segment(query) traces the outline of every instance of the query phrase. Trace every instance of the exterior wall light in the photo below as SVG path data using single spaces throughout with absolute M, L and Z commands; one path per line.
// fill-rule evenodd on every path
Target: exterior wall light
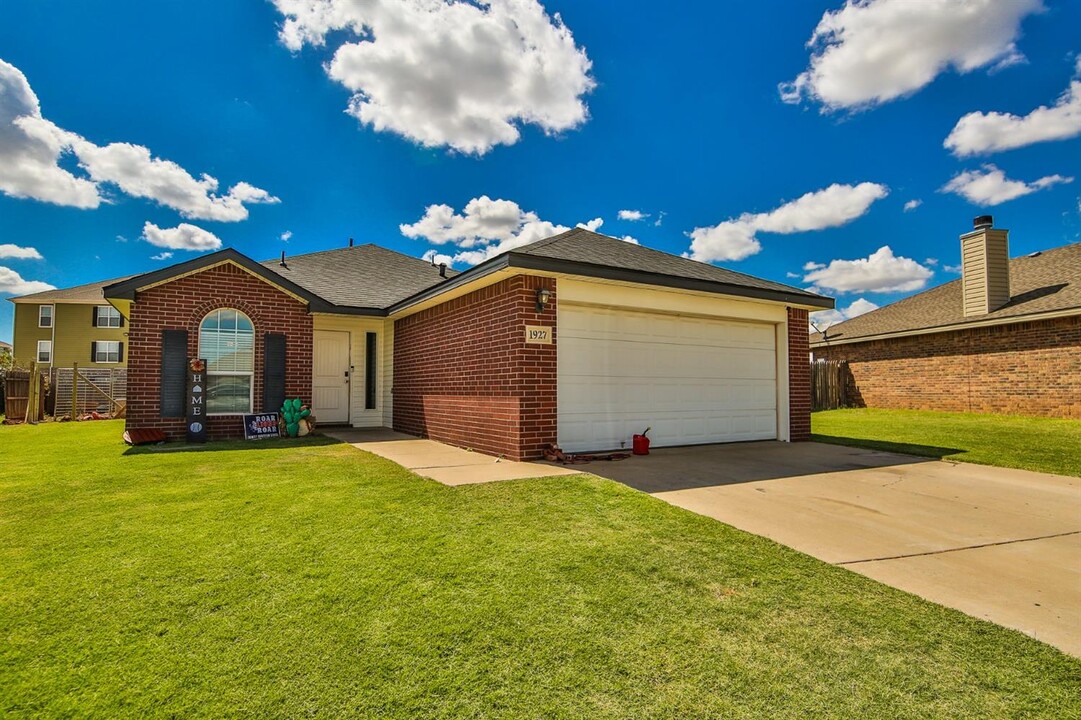
M 543 311 L 547 306 L 550 300 L 551 295 L 551 291 L 544 287 L 537 289 L 536 296 L 536 311 L 539 313 Z

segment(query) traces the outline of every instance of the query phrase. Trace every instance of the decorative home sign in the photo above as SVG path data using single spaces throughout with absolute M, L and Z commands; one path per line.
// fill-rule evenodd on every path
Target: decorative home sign
M 279 415 L 276 413 L 246 414 L 243 416 L 244 426 L 244 436 L 246 440 L 255 440 L 280 437 L 279 424 Z
M 206 359 L 189 359 L 186 404 L 186 438 L 188 442 L 204 443 L 207 439 L 206 426 L 206 405 L 205 401 L 206 379 Z
M 552 328 L 545 326 L 525 326 L 525 342 L 528 344 L 552 344 Z

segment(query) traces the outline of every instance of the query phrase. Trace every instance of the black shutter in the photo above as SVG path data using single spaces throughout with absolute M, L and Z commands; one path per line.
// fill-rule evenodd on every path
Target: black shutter
M 185 401 L 187 380 L 187 357 L 188 333 L 184 330 L 162 330 L 162 341 L 160 391 L 160 417 L 185 417 L 186 411 Z
M 96 342 L 92 340 L 91 345 L 91 355 L 90 360 L 92 363 L 96 362 Z
M 124 361 L 124 343 L 119 341 L 118 346 L 118 362 L 121 363 Z
M 98 311 L 99 309 L 97 305 L 92 308 L 93 311 L 92 316 L 92 326 L 96 327 L 98 323 Z
M 376 409 L 376 374 L 377 352 L 377 334 L 369 331 L 366 335 L 365 366 L 365 409 Z
M 264 338 L 263 389 L 262 412 L 274 412 L 281 408 L 285 400 L 286 382 L 286 336 L 282 334 L 267 333 Z
M 125 323 L 125 321 L 124 317 L 121 312 L 119 320 L 119 327 L 124 327 Z

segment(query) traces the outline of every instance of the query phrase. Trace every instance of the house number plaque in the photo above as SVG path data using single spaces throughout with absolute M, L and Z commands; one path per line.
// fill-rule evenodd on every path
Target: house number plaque
M 525 326 L 525 340 L 527 344 L 552 344 L 552 328 L 545 326 Z

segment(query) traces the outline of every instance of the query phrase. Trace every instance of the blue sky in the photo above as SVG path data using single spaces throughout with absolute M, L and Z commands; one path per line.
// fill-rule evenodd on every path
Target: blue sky
M 578 222 L 645 245 L 829 294 L 851 315 L 956 277 L 960 235 L 985 211 L 1010 231 L 1013 256 L 1081 240 L 1081 123 L 1080 4 L 1063 0 L 1019 0 L 703 3 L 675 12 L 655 3 L 502 0 L 489 5 L 384 0 L 369 2 L 84 2 L 52 0 L 7 0 L 0 5 L 0 297 L 144 272 L 226 245 L 258 259 L 345 246 L 349 237 L 419 256 L 431 251 L 462 266 Z M 12 311 L 4 302 L 0 339 L 10 340 Z

